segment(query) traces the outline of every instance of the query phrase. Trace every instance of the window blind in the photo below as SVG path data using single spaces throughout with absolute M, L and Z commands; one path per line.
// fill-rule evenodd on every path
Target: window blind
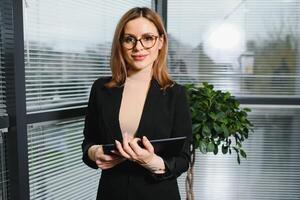
M 26 99 L 27 114 L 82 107 L 86 106 L 92 82 L 101 76 L 110 76 L 109 61 L 111 42 L 116 24 L 122 14 L 132 7 L 139 6 L 151 7 L 151 1 L 117 1 L 99 0 L 85 1 L 81 0 L 73 1 L 69 0 L 55 1 L 41 1 L 25 0 L 24 5 L 24 35 L 25 57 Z M 31 124 L 28 124 L 28 152 L 30 199 L 36 200 L 41 199 L 69 200 L 80 199 L 95 199 L 97 190 L 100 171 L 93 170 L 84 165 L 82 161 L 81 144 L 83 137 L 82 131 L 84 124 L 83 118 L 69 119 Z
M 300 140 L 299 130 L 300 126 L 300 107 L 266 106 L 263 107 L 254 105 L 250 106 L 246 106 L 252 108 L 250 119 L 255 126 L 254 131 L 243 146 L 247 153 L 247 159 L 241 159 L 241 165 L 237 164 L 235 152 L 230 155 L 224 155 L 202 154 L 197 150 L 194 174 L 194 187 L 195 199 L 199 200 L 203 199 L 208 200 L 229 200 L 233 199 L 246 200 L 262 200 L 266 199 L 279 200 L 296 200 L 300 198 L 300 158 L 299 154 L 300 148 L 299 144 Z M 185 197 L 184 181 L 185 175 L 179 178 L 179 180 L 183 197 Z
M 32 124 L 28 124 L 28 153 L 29 173 L 30 195 L 30 199 L 53 199 L 57 200 L 76 199 L 95 199 L 100 171 L 93 170 L 84 165 L 81 159 L 81 143 L 83 139 L 82 130 L 84 120 L 81 118 L 74 118 L 61 121 L 55 121 Z
M 206 81 L 213 84 L 215 88 L 230 92 L 237 97 L 268 97 L 273 98 L 280 97 L 285 98 L 294 97 L 299 98 L 300 81 L 299 52 L 299 17 L 300 1 L 268 0 L 245 0 L 237 1 L 229 0 L 219 1 L 215 0 L 199 1 L 190 0 L 186 1 L 168 0 L 167 27 L 170 41 L 169 56 L 169 69 L 174 79 L 183 84 L 188 82 L 198 83 Z M 215 156 L 211 154 L 204 155 L 197 151 L 194 175 L 194 185 L 195 199 L 215 200 L 240 199 L 244 200 L 261 199 L 299 199 L 300 172 L 299 147 L 299 106 L 271 105 L 254 105 L 242 105 L 253 109 L 249 119 L 255 126 L 254 132 L 245 144 L 245 149 L 248 155 L 248 160 L 242 160 L 242 165 L 238 165 L 234 154 L 230 156 L 224 155 Z M 185 189 L 184 185 L 185 175 L 179 178 L 180 189 L 183 199 L 185 196 Z
M 2 9 L 0 9 L 0 116 L 7 116 L 6 106 L 5 101 L 6 103 L 5 90 L 5 82 L 4 65 L 4 40 L 3 36 L 4 26 L 4 13 L 2 13 Z
M 200 82 L 207 81 L 214 84 L 216 88 L 230 91 L 237 96 L 264 96 L 299 97 L 300 93 L 299 40 L 299 24 L 300 2 L 296 1 L 274 0 L 228 0 L 220 1 L 214 0 L 196 1 L 192 0 L 184 1 L 170 0 L 168 3 L 168 32 L 170 39 L 169 63 L 170 71 L 175 79 L 181 82 Z
M 106 76 L 110 75 L 109 62 L 111 43 L 115 27 L 117 22 L 123 13 L 135 6 L 146 6 L 151 7 L 151 0 L 123 1 L 96 0 L 86 1 L 81 0 L 73 1 L 69 0 L 55 1 L 48 0 L 42 1 L 26 0 L 24 3 L 24 30 L 26 93 L 27 112 L 32 113 L 43 112 L 51 110 L 59 110 L 69 108 L 84 107 L 86 103 L 92 82 L 100 76 Z
M 5 21 L 9 21 L 4 17 L 9 16 L 11 16 L 5 12 L 7 7 L 8 8 L 12 5 L 8 4 L 6 5 L 3 1 L 4 5 L 1 4 L 0 15 L 0 117 L 4 117 L 7 116 L 6 98 L 6 94 L 5 89 L 6 91 L 5 83 L 6 85 L 5 76 L 5 56 L 7 57 L 4 52 L 4 33 L 6 33 L 6 35 L 10 35 L 8 29 L 7 31 L 7 26 L 4 25 Z M 0 199 L 7 200 L 11 199 L 10 198 L 9 191 L 10 186 L 9 185 L 8 168 L 7 164 L 8 164 L 7 158 L 8 160 L 7 149 L 7 128 L 6 125 L 1 124 L 2 127 L 6 127 L 6 128 L 0 129 Z

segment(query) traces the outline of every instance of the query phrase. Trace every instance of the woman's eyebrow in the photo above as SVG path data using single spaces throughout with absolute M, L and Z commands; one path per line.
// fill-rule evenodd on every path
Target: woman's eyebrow
M 137 36 L 133 34 L 129 33 L 124 33 L 124 35 L 127 35 L 132 36 L 136 38 L 137 38 Z M 142 34 L 142 36 L 147 35 L 156 35 L 153 33 L 150 32 Z
M 137 37 L 133 34 L 127 33 L 126 33 L 124 33 L 124 35 L 129 36 Z

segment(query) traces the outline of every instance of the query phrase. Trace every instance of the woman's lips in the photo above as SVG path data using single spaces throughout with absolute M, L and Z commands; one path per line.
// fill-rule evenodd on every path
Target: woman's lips
M 133 59 L 136 61 L 140 61 L 144 60 L 147 55 L 132 55 Z

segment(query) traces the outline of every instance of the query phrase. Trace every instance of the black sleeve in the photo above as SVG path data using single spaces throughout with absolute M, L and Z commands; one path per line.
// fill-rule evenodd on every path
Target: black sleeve
M 184 87 L 179 84 L 179 90 L 176 99 L 174 117 L 172 132 L 172 137 L 178 137 L 185 136 L 188 138 L 185 142 L 182 150 L 179 156 L 175 157 L 169 157 L 163 158 L 166 168 L 166 172 L 163 174 L 152 174 L 153 178 L 159 181 L 171 178 L 176 178 L 184 172 L 188 170 L 191 159 L 192 132 L 192 123 L 190 111 L 187 100 L 187 95 Z
M 98 168 L 95 162 L 91 160 L 88 156 L 88 150 L 91 146 L 96 144 L 97 139 L 96 138 L 96 133 L 100 133 L 99 129 L 97 121 L 98 121 L 97 105 L 96 102 L 97 101 L 96 96 L 96 80 L 92 85 L 91 89 L 87 108 L 85 118 L 85 122 L 84 126 L 83 133 L 84 138 L 82 144 L 82 152 L 83 154 L 82 159 L 85 164 L 90 167 L 95 169 L 99 169 Z

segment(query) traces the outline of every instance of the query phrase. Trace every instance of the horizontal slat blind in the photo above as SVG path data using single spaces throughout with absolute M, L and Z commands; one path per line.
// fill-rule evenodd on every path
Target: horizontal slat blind
M 232 92 L 235 96 L 268 97 L 300 97 L 300 65 L 299 38 L 300 28 L 299 23 L 300 1 L 266 0 L 246 0 L 242 1 L 228 0 L 221 1 L 213 0 L 202 1 L 190 0 L 186 1 L 168 0 L 168 34 L 170 39 L 169 58 L 169 66 L 172 76 L 180 83 L 192 82 L 196 83 L 205 81 L 214 84 L 215 88 Z M 300 198 L 300 166 L 299 147 L 300 137 L 299 133 L 300 115 L 299 106 L 269 105 L 245 105 L 253 109 L 250 118 L 256 129 L 244 146 L 249 156 L 247 160 L 242 160 L 241 166 L 237 164 L 235 155 L 203 155 L 197 152 L 196 164 L 194 174 L 194 183 L 195 199 L 215 200 L 219 199 L 226 200 L 232 199 L 251 200 L 256 199 L 295 200 Z M 183 198 L 185 197 L 184 175 L 179 178 L 180 190 Z
M 234 199 L 245 200 L 261 200 L 265 199 L 280 200 L 298 200 L 300 197 L 300 158 L 299 154 L 300 150 L 300 136 L 299 132 L 300 126 L 300 107 L 295 107 L 285 108 L 282 106 L 271 106 L 263 108 L 246 105 L 253 109 L 249 119 L 254 123 L 255 128 L 254 133 L 250 135 L 249 139 L 245 144 L 245 148 L 248 157 L 247 160 L 242 159 L 241 166 L 237 164 L 235 153 L 231 155 L 218 155 L 208 154 L 204 155 L 197 151 L 196 161 L 194 175 L 195 179 L 194 184 L 195 199 L 199 200 L 203 199 L 208 200 L 230 200 Z M 184 193 L 183 184 L 185 176 L 180 179 L 181 188 Z
M 222 1 L 214 0 L 206 0 L 202 1 L 190 0 L 186 1 L 170 0 L 168 3 L 168 32 L 170 40 L 169 59 L 169 65 L 170 71 L 175 79 L 181 82 L 200 82 L 207 81 L 214 84 L 217 88 L 231 91 L 234 95 L 241 96 L 293 96 L 300 97 L 300 64 L 299 38 L 300 28 L 299 24 L 300 10 L 300 1 L 268 0 L 245 0 L 241 1 L 233 0 L 226 0 Z
M 6 79 L 5 68 L 5 62 L 8 58 L 7 53 L 6 55 L 4 49 L 5 47 L 4 42 L 8 43 L 7 38 L 5 42 L 4 33 L 7 37 L 11 37 L 13 32 L 10 30 L 8 30 L 8 26 L 11 22 L 11 14 L 9 8 L 11 8 L 10 2 L 0 1 L 1 5 L 0 12 L 0 117 L 7 116 L 6 95 L 6 88 L 5 83 L 6 85 L 5 77 Z M 9 192 L 10 186 L 8 167 L 7 142 L 7 128 L 2 128 L 4 129 L 0 129 L 0 200 L 7 200 L 11 199 Z M 1 127 L 5 127 L 8 125 L 1 124 Z M 6 27 L 5 25 L 6 22 Z
M 83 137 L 82 135 L 83 119 L 76 118 L 62 121 L 55 121 L 33 124 L 28 125 L 28 148 L 30 199 L 38 200 L 39 199 L 53 199 L 57 200 L 78 199 L 95 199 L 97 189 L 100 170 L 96 171 L 91 169 L 84 165 L 81 159 L 81 144 Z
M 54 1 L 48 0 L 42 1 L 26 0 L 24 3 L 24 28 L 25 50 L 26 86 L 26 95 L 27 109 L 28 113 L 41 112 L 70 107 L 81 107 L 77 105 L 86 103 L 92 82 L 100 76 L 106 76 L 110 75 L 109 63 L 111 43 L 115 27 L 117 22 L 123 13 L 132 7 L 137 6 L 146 6 L 151 7 L 151 0 L 124 1 L 94 0 L 89 1 L 79 0 L 75 1 L 69 0 Z
M 146 6 L 151 7 L 151 1 L 117 1 L 99 0 L 85 1 L 81 0 L 41 1 L 25 0 L 24 5 L 24 23 L 25 53 L 26 93 L 27 113 L 33 113 L 42 112 L 80 107 L 80 103 L 86 105 L 92 83 L 97 77 L 110 75 L 109 65 L 111 42 L 116 24 L 123 13 L 134 6 Z M 82 161 L 81 143 L 83 138 L 82 130 L 84 125 L 83 118 L 32 124 L 28 124 L 28 150 L 29 172 L 30 199 L 34 200 L 43 199 L 68 200 L 81 199 L 95 199 L 96 195 L 100 172 L 88 168 Z
M 7 116 L 6 106 L 5 101 L 6 103 L 5 90 L 5 80 L 4 65 L 5 60 L 4 55 L 5 57 L 4 48 L 4 39 L 3 34 L 5 30 L 4 29 L 4 13 L 2 13 L 2 10 L 4 9 L 0 9 L 0 116 Z

